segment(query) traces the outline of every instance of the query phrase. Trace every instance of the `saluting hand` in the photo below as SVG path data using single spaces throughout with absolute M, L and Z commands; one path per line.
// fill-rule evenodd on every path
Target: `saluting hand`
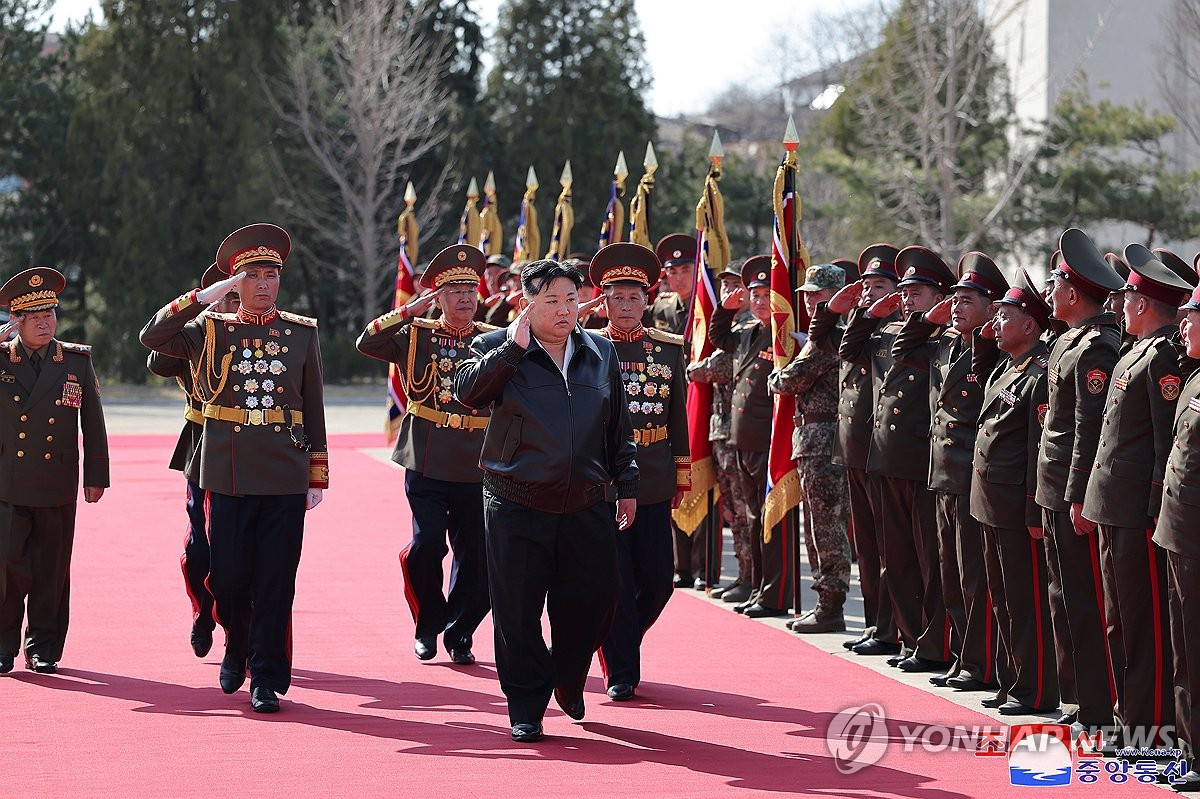
M 938 325 L 945 325 L 949 323 L 951 319 L 951 308 L 953 297 L 947 297 L 934 305 L 925 315 L 925 320 L 931 324 Z
M 508 328 L 508 338 L 523 349 L 527 349 L 530 345 L 531 334 L 530 329 L 530 313 L 537 300 L 530 300 L 528 305 L 523 309 L 520 312 Z
M 246 277 L 246 272 L 240 272 L 230 277 L 222 280 L 206 288 L 200 289 L 197 293 L 197 301 L 204 304 L 210 304 L 219 300 L 225 296 L 230 291 L 235 290 Z
M 579 305 L 577 318 L 580 323 L 584 322 L 588 317 L 599 310 L 601 306 L 605 303 L 606 295 L 600 293 L 600 295 L 586 302 Z
M 722 302 L 723 309 L 735 310 L 741 308 L 746 300 L 747 292 L 744 287 L 740 287 L 733 290 Z
M 833 314 L 844 315 L 850 312 L 858 303 L 864 289 L 864 282 L 860 280 L 851 283 L 838 290 L 830 299 L 827 304 L 827 309 Z
M 899 292 L 893 292 L 872 303 L 867 312 L 869 316 L 878 319 L 883 319 L 900 309 L 902 303 L 902 299 Z
M 441 290 L 427 290 L 405 305 L 404 308 L 406 317 L 410 318 L 420 316 L 426 312 L 431 306 Z
M 980 332 L 981 337 L 985 339 L 994 340 L 997 338 L 998 319 L 995 316 L 981 327 Z
M 493 308 L 506 296 L 502 293 L 498 292 L 490 295 L 482 300 L 483 305 L 488 308 Z
M 0 326 L 0 342 L 7 341 L 13 331 L 17 329 L 17 322 L 19 319 L 19 315 L 13 317 L 7 322 Z

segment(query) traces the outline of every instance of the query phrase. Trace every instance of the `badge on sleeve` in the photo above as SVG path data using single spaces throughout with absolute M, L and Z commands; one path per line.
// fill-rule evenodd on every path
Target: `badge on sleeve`
M 1182 382 L 1180 377 L 1175 375 L 1169 375 L 1161 378 L 1158 381 L 1162 398 L 1168 402 L 1172 402 L 1178 399 Z
M 1088 391 L 1093 394 L 1101 394 L 1104 390 L 1109 375 L 1104 371 L 1099 369 L 1094 369 L 1086 373 L 1086 383 Z
M 1039 425 L 1044 426 L 1046 417 L 1048 410 L 1048 403 L 1042 403 L 1037 406 L 1037 416 Z

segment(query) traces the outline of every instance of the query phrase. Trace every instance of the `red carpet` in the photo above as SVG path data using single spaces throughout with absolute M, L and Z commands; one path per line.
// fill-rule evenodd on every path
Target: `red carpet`
M 226 697 L 216 685 L 220 644 L 201 662 L 188 648 L 190 612 L 179 569 L 184 523 L 182 476 L 166 470 L 172 436 L 126 436 L 113 439 L 113 486 L 99 505 L 80 507 L 73 574 L 72 627 L 59 676 L 18 671 L 0 680 L 0 794 L 16 796 L 483 796 L 560 797 L 564 796 L 743 797 L 773 794 L 935 797 L 1029 795 L 1009 786 L 1005 758 L 978 758 L 965 751 L 903 752 L 900 729 L 918 722 L 999 726 L 984 717 L 813 648 L 793 635 L 751 622 L 680 591 L 648 639 L 639 700 L 619 706 L 606 699 L 594 665 L 586 720 L 576 725 L 553 706 L 546 719 L 547 741 L 530 747 L 513 744 L 493 667 L 490 626 L 485 623 L 476 641 L 477 667 L 449 667 L 443 655 L 426 665 L 412 657 L 412 623 L 403 600 L 397 555 L 410 529 L 399 471 L 353 448 L 380 446 L 378 436 L 343 436 L 333 439 L 332 488 L 309 518 L 295 612 L 295 683 L 277 716 L 252 715 L 246 690 Z M 825 744 L 825 728 L 840 709 L 869 702 L 883 704 L 892 741 L 881 761 L 851 776 L 840 774 Z M 1120 787 L 1121 795 L 1165 796 L 1133 781 Z M 1081 796 L 1092 787 L 1075 784 L 1055 796 Z

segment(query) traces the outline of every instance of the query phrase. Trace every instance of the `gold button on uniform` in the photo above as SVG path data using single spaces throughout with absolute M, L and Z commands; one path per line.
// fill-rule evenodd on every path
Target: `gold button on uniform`
M 23 415 L 20 418 L 20 422 L 21 420 L 23 422 L 28 421 L 28 419 L 27 415 Z
M 24 432 L 20 432 L 18 436 L 20 440 L 21 439 L 25 439 L 26 437 L 26 433 Z
M 51 459 L 51 455 L 50 453 L 46 453 L 44 456 L 45 461 L 46 460 L 50 460 Z
M 52 425 L 55 424 L 55 419 L 52 417 L 48 419 L 48 423 Z
M 50 435 L 46 437 L 47 442 L 53 442 L 54 439 L 52 435 Z
M 18 458 L 22 458 L 24 457 L 24 453 L 21 449 L 17 451 L 17 456 Z
M 14 401 L 18 401 L 18 403 L 21 399 L 22 398 L 18 395 L 14 395 Z

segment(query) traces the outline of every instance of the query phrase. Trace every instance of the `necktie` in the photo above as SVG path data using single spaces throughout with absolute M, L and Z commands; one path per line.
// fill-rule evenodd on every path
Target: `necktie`
M 42 358 L 40 354 L 35 351 L 31 356 L 31 364 L 34 370 L 35 376 L 40 376 L 40 372 L 42 364 Z

